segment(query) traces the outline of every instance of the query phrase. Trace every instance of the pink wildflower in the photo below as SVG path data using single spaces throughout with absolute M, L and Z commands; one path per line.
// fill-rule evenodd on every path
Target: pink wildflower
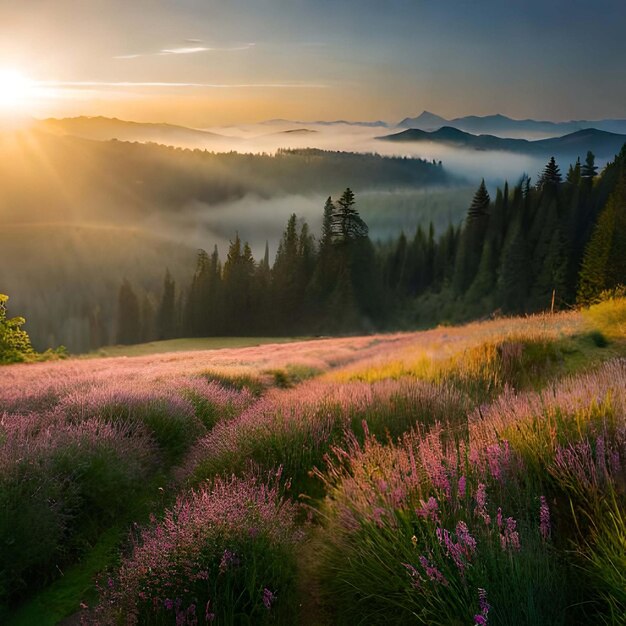
M 550 523 L 550 511 L 545 496 L 542 495 L 540 498 L 540 533 L 544 541 L 548 540 L 550 533 L 551 528 Z
M 475 509 L 475 513 L 477 516 L 482 518 L 486 525 L 490 525 L 491 519 L 487 512 L 486 508 L 487 500 L 486 485 L 483 483 L 479 483 L 475 496 L 475 500 L 477 505 Z
M 426 574 L 430 580 L 435 582 L 440 583 L 447 587 L 448 581 L 440 571 L 439 569 L 431 565 L 426 557 L 422 555 L 419 558 L 420 564 L 425 571 Z
M 275 601 L 276 597 L 275 593 L 264 587 L 262 601 L 267 610 L 270 610 L 273 602 Z
M 458 497 L 462 499 L 465 498 L 466 488 L 466 478 L 463 474 L 459 479 L 458 484 Z
M 437 522 L 439 520 L 438 509 L 438 504 L 437 499 L 431 496 L 426 503 L 422 499 L 420 503 L 422 505 L 421 508 L 416 510 L 416 514 L 421 518 Z

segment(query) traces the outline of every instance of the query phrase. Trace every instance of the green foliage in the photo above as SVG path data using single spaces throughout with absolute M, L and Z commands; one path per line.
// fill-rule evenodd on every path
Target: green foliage
M 626 169 L 624 169 L 620 180 L 603 211 L 600 215 L 592 236 L 585 250 L 585 255 L 583 259 L 578 292 L 578 301 L 587 304 L 598 300 L 603 291 L 613 289 L 626 282 Z
M 27 333 L 20 327 L 25 323 L 25 319 L 21 317 L 7 318 L 6 304 L 9 298 L 5 294 L 0 294 L 0 364 L 19 362 L 30 360 L 34 357 L 35 353 L 32 347 Z

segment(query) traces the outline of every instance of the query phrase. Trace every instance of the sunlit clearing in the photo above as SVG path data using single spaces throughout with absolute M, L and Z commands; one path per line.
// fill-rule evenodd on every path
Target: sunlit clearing
M 0 109 L 9 110 L 16 112 L 21 108 L 27 105 L 34 95 L 35 87 L 35 82 L 28 78 L 16 70 L 10 69 L 0 69 Z

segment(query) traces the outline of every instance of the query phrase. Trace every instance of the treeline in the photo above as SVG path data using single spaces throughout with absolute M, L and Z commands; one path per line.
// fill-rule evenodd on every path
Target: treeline
M 476 192 L 462 226 L 451 225 L 437 238 L 432 225 L 426 230 L 419 228 L 411 239 L 402 234 L 395 241 L 374 245 L 357 208 L 354 193 L 348 188 L 336 202 L 329 198 L 324 208 L 322 231 L 315 238 L 306 223 L 291 215 L 272 264 L 267 246 L 263 259 L 255 262 L 249 245 L 235 235 L 223 264 L 216 247 L 211 254 L 199 250 L 195 271 L 185 289 L 178 291 L 168 271 L 159 303 L 145 295 L 141 301 L 126 280 L 119 291 L 118 342 L 123 343 L 187 336 L 334 333 L 414 326 L 419 323 L 458 321 L 500 311 L 509 314 L 542 311 L 554 306 L 558 308 L 594 300 L 602 292 L 626 282 L 626 146 L 599 176 L 593 154 L 571 166 L 564 178 L 552 157 L 534 185 L 526 175 L 512 188 L 507 184 L 491 199 L 483 181 Z

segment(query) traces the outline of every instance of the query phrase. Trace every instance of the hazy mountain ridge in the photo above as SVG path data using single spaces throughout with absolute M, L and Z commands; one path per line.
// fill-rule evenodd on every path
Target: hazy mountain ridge
M 67 135 L 100 141 L 105 141 L 115 139 L 122 141 L 150 142 L 168 145 L 180 145 L 188 147 L 208 147 L 216 141 L 223 142 L 231 142 L 234 147 L 237 143 L 237 139 L 206 130 L 165 123 L 136 122 L 101 116 L 94 117 L 84 116 L 69 118 L 50 118 L 36 122 L 35 129 L 63 136 Z
M 416 129 L 426 131 L 434 131 L 446 126 L 455 128 L 473 134 L 489 134 L 501 137 L 522 138 L 520 137 L 560 136 L 591 128 L 608 132 L 626 134 L 626 119 L 574 120 L 561 122 L 545 121 L 530 119 L 517 120 L 501 114 L 482 116 L 473 115 L 455 118 L 450 120 L 428 111 L 423 111 L 418 117 L 407 117 L 397 124 L 397 128 Z
M 626 135 L 613 133 L 596 129 L 584 129 L 559 137 L 532 141 L 524 139 L 504 138 L 486 134 L 475 135 L 450 126 L 445 126 L 437 130 L 430 132 L 418 129 L 410 129 L 394 134 L 383 136 L 378 139 L 385 141 L 400 142 L 432 142 L 458 148 L 488 151 L 502 151 L 541 156 L 561 155 L 571 159 L 577 156 L 584 156 L 589 149 L 600 158 L 609 158 L 617 154 L 626 142 Z

